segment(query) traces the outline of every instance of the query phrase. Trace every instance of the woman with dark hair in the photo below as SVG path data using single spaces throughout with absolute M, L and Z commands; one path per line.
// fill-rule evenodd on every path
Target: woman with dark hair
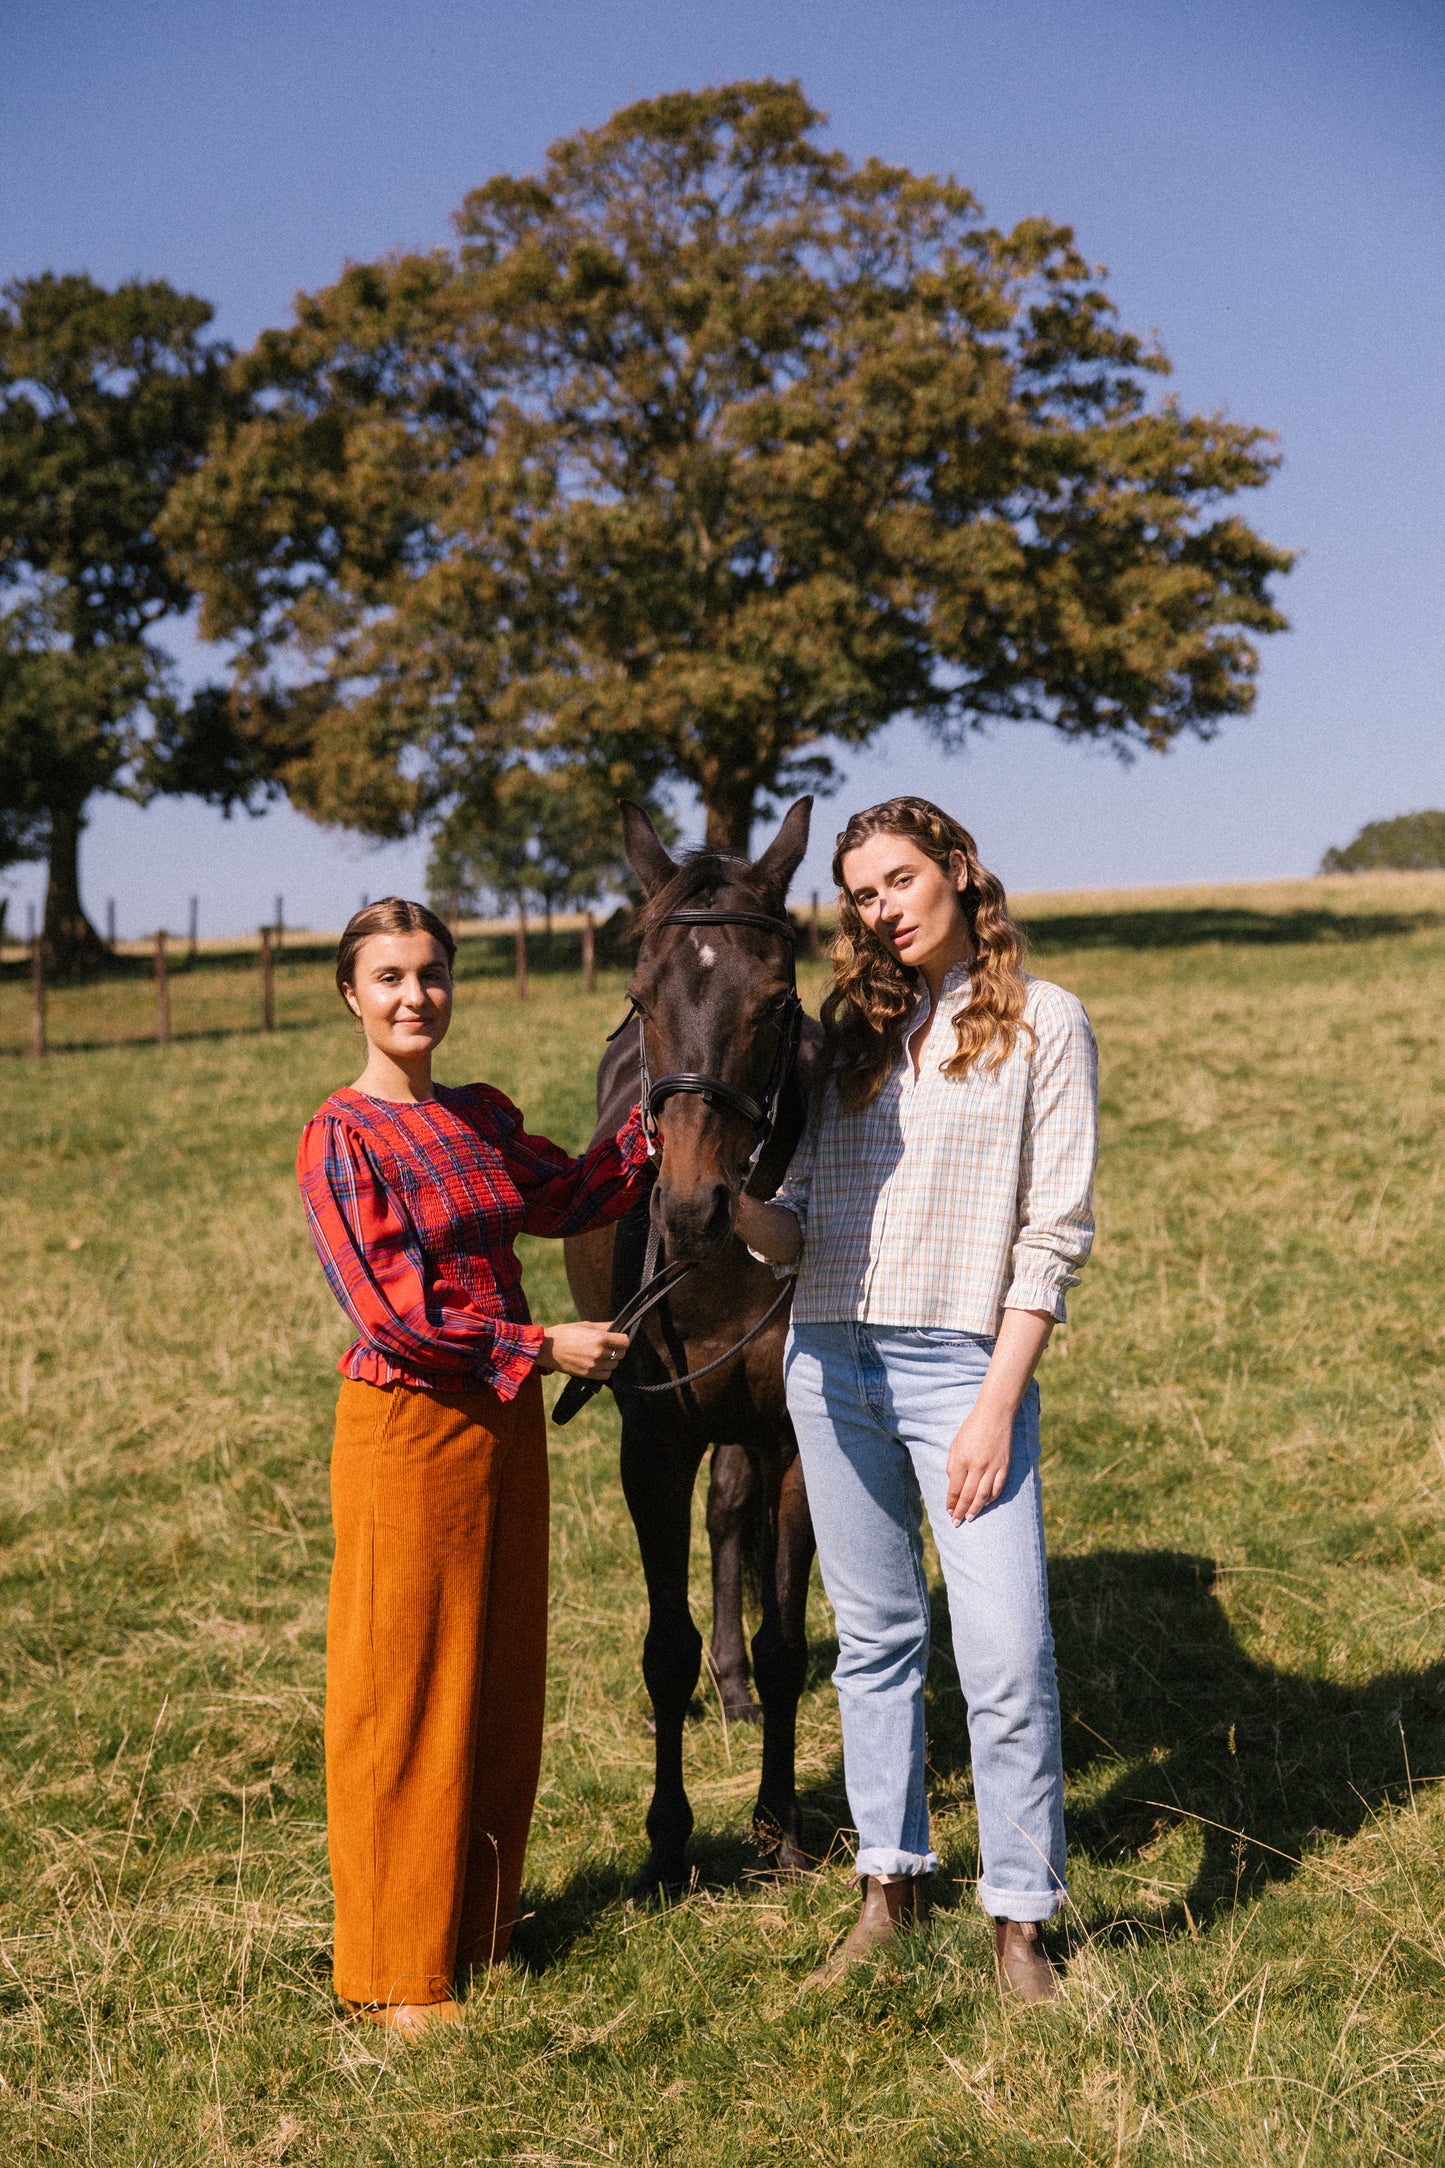
M 303 1131 L 297 1169 L 312 1234 L 329 1283 L 358 1335 L 338 1366 L 342 1375 L 331 1475 L 336 1546 L 328 1620 L 325 1731 L 329 1844 L 336 1904 L 334 1975 L 338 1997 L 401 2033 L 458 2018 L 457 1974 L 503 1956 L 515 1917 L 540 1762 L 546 1655 L 548 1487 L 540 1371 L 608 1378 L 627 1342 L 600 1322 L 541 1327 L 530 1322 L 513 1241 L 519 1232 L 564 1237 L 623 1213 L 647 1154 L 638 1112 L 578 1160 L 524 1129 L 520 1110 L 489 1084 L 435 1085 L 431 1060 L 451 1021 L 454 939 L 445 923 L 422 905 L 390 897 L 354 915 L 339 944 L 336 985 L 367 1037 L 367 1062 L 355 1084 L 332 1093 Z
M 827 1982 L 925 1916 L 924 1880 L 938 1865 L 928 1837 L 923 1698 L 930 1644 L 921 1528 L 926 1506 L 948 1590 L 955 1654 L 968 1709 L 984 1908 L 994 1919 L 999 1979 L 1009 1991 L 1040 2001 L 1058 1991 L 1037 1934 L 1066 1896 L 1060 1734 L 1040 1507 L 1038 1397 L 1032 1374 L 1091 1246 L 1097 1091 L 1094 1041 L 1083 1008 L 1070 993 L 1024 973 L 1023 940 L 969 833 L 929 801 L 901 796 L 854 816 L 838 840 L 839 930 L 831 952 L 834 985 L 823 1005 L 825 1080 L 786 1182 L 768 1204 L 744 1198 L 737 1226 L 755 1252 L 798 1272 L 785 1372 L 825 1584 L 838 1624 L 837 1686 L 863 1901 L 859 1921 L 814 1982 Z

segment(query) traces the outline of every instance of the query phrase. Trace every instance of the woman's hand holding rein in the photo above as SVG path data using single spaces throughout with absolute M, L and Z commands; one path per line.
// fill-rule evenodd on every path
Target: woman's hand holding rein
M 955 1436 L 948 1455 L 946 1509 L 955 1526 L 974 1519 L 1000 1496 L 1009 1476 L 1014 1418 L 1052 1331 L 1055 1319 L 1046 1311 L 1004 1309 L 990 1364 L 973 1407 Z
M 560 1371 L 584 1379 L 605 1381 L 610 1378 L 629 1345 L 626 1335 L 612 1330 L 609 1324 L 601 1322 L 579 1322 L 555 1326 L 545 1333 L 538 1357 L 538 1367 L 545 1373 Z

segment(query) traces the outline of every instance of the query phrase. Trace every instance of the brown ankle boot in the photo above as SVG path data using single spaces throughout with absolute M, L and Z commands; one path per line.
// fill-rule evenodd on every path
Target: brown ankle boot
M 996 1965 L 1001 1990 L 1029 2004 L 1055 2000 L 1060 1992 L 1057 1979 L 1042 1948 L 1037 1923 L 1012 1921 L 1000 1918 L 994 1920 Z
M 881 1950 L 907 1929 L 926 1929 L 929 1917 L 928 1893 L 921 1877 L 897 1877 L 885 1881 L 875 1876 L 859 1877 L 863 1893 L 860 1915 L 842 1944 L 803 1983 L 809 1988 L 835 1985 L 857 1963 Z

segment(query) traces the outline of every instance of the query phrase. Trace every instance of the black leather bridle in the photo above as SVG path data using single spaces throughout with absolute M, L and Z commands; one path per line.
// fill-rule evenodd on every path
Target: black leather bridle
M 638 1028 L 641 1115 L 650 1155 L 656 1155 L 660 1133 L 657 1114 L 671 1096 L 695 1095 L 739 1114 L 759 1133 L 748 1166 L 751 1174 L 773 1134 L 779 1099 L 797 1054 L 804 1012 L 796 989 L 795 930 L 790 919 L 748 910 L 682 909 L 661 915 L 652 925 L 747 925 L 761 928 L 788 941 L 794 972 L 778 1022 L 778 1047 L 761 1099 L 707 1072 L 672 1072 L 652 1081 L 647 1054 L 645 1017 L 635 1001 L 611 1037 L 616 1038 L 635 1016 Z M 614 1374 L 610 1380 L 569 1379 L 554 1405 L 552 1423 L 561 1428 L 608 1383 L 639 1395 L 682 1390 L 734 1360 L 763 1330 L 791 1296 L 791 1281 L 785 1283 L 762 1317 L 731 1348 L 698 1371 L 652 1385 L 631 1385 Z M 657 1269 L 661 1239 L 655 1224 L 649 1230 L 640 1288 L 612 1321 L 612 1331 L 626 1332 L 630 1347 L 645 1316 L 696 1268 L 691 1261 L 673 1261 Z
M 658 1113 L 671 1096 L 698 1095 L 709 1104 L 724 1106 L 741 1116 L 759 1135 L 750 1163 L 755 1165 L 771 1136 L 779 1097 L 796 1055 L 803 1017 L 794 974 L 777 1025 L 778 1047 L 761 1099 L 720 1078 L 701 1072 L 672 1072 L 652 1081 L 646 1047 L 646 1022 L 641 1010 L 633 1003 L 638 1026 L 642 1119 L 650 1150 L 655 1153 L 659 1136 Z M 655 925 L 746 925 L 759 927 L 788 941 L 791 952 L 797 936 L 790 919 L 752 911 L 715 909 L 679 910 L 661 915 Z

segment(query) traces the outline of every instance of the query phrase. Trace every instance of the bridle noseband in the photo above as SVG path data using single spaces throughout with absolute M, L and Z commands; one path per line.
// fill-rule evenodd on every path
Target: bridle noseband
M 644 1017 L 633 1003 L 638 1026 L 642 1121 L 650 1154 L 656 1156 L 659 1136 L 658 1112 L 670 1097 L 693 1094 L 736 1113 L 759 1133 L 749 1166 L 755 1165 L 772 1134 L 779 1097 L 796 1055 L 803 1017 L 794 972 L 778 1022 L 778 1048 L 761 1099 L 725 1080 L 702 1072 L 671 1072 L 653 1081 L 648 1063 Z M 681 909 L 661 915 L 654 925 L 753 925 L 788 941 L 791 955 L 797 934 L 790 919 L 752 910 Z

